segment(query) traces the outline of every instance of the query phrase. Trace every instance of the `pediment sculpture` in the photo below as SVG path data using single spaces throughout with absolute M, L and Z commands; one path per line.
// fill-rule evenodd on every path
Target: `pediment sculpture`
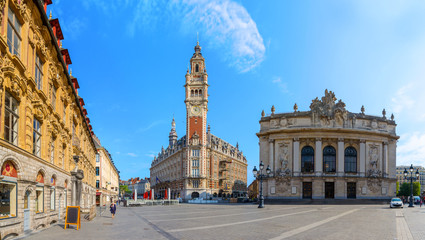
M 313 100 L 310 106 L 312 117 L 313 123 L 322 125 L 327 126 L 331 125 L 331 121 L 337 126 L 343 126 L 347 119 L 347 111 L 345 108 L 345 103 L 340 100 L 336 103 L 334 102 L 337 100 L 334 93 L 325 89 L 325 95 L 320 99 L 317 97 Z

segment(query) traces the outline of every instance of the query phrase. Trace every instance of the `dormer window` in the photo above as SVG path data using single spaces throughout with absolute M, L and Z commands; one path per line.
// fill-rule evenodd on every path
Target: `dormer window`
M 199 65 L 197 63 L 195 67 L 195 72 L 199 72 Z

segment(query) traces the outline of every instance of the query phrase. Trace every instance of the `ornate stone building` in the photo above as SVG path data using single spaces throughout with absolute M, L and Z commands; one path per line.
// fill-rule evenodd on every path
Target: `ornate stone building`
M 114 163 L 111 154 L 101 144 L 100 140 L 94 134 L 93 137 L 97 151 L 96 156 L 96 205 L 109 206 L 111 202 L 111 200 L 116 201 L 118 200 L 119 186 L 119 172 Z
M 264 195 L 266 199 L 299 199 L 306 198 L 321 199 L 326 198 L 345 199 L 349 198 L 360 199 L 387 199 L 395 195 L 396 187 L 396 145 L 398 137 L 396 133 L 396 126 L 393 115 L 388 119 L 384 108 L 381 117 L 365 114 L 363 105 L 360 113 L 348 112 L 345 107 L 345 103 L 340 100 L 336 102 L 335 94 L 326 90 L 324 97 L 314 99 L 310 106 L 310 111 L 299 111 L 296 103 L 293 112 L 287 113 L 276 113 L 273 105 L 270 115 L 266 116 L 263 110 L 260 122 L 261 128 L 258 134 L 260 147 L 260 161 L 271 167 L 271 173 L 264 182 Z
M 206 127 L 208 106 L 208 75 L 205 68 L 205 60 L 201 53 L 201 48 L 198 42 L 195 48 L 195 52 L 190 60 L 190 70 L 188 69 L 186 75 L 185 93 L 186 115 L 186 135 L 178 139 L 175 129 L 176 126 L 173 118 L 171 131 L 169 135 L 169 146 L 161 151 L 153 161 L 150 170 L 151 188 L 161 197 L 165 195 L 165 190 L 170 188 L 172 198 L 180 197 L 184 199 L 189 199 L 197 197 L 205 198 L 223 196 L 240 196 L 246 194 L 247 190 L 247 161 L 238 145 L 234 146 L 211 134 L 209 125 Z
M 68 67 L 71 62 L 68 50 L 61 47 L 61 40 L 64 39 L 58 19 L 48 19 L 46 15 L 46 7 L 52 0 L 37 1 L 17 0 L 0 0 L 0 154 L 0 238 L 15 236 L 25 231 L 37 230 L 48 226 L 64 218 L 66 205 L 71 205 L 72 181 L 71 171 L 77 166 L 84 178 L 75 181 L 77 188 L 82 189 L 81 198 L 72 198 L 77 204 L 79 200 L 83 211 L 87 211 L 95 202 L 95 158 L 96 150 L 92 137 L 92 129 L 83 100 L 78 94 L 78 81 L 68 73 Z M 73 160 L 79 158 L 78 164 Z

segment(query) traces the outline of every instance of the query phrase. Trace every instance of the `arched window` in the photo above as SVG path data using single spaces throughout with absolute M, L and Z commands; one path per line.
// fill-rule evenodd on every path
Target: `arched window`
M 196 63 L 195 70 L 196 68 L 195 72 L 199 72 L 199 65 L 197 64 Z
M 344 158 L 345 172 L 348 173 L 356 173 L 357 171 L 357 152 L 355 148 L 353 147 L 347 147 L 345 150 Z
M 199 96 L 198 95 L 198 90 L 195 90 L 195 97 Z
M 308 173 L 310 172 L 314 172 L 314 149 L 310 146 L 306 146 L 302 148 L 301 155 L 301 162 L 302 172 Z
M 191 97 L 195 96 L 194 95 L 194 90 L 191 90 Z
M 328 173 L 332 173 L 336 172 L 336 152 L 335 148 L 331 146 L 328 146 L 323 149 L 323 171 Z
M 1 207 L 0 218 L 16 217 L 17 213 L 17 182 L 16 184 L 17 176 L 17 171 L 15 165 L 10 161 L 5 161 L 1 169 L 1 174 L 4 178 L 5 176 L 9 178 L 7 181 L 0 180 L 0 193 L 2 197 L 1 202 Z
M 199 96 L 202 96 L 202 90 L 199 90 Z

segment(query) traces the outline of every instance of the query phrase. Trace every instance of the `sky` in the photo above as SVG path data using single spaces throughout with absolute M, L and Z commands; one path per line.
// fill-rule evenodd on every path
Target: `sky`
M 362 0 L 285 1 L 275 0 L 266 1 L 200 0 L 118 0 L 114 1 L 90 0 L 83 1 L 55 0 L 46 10 L 59 19 L 64 36 L 63 47 L 70 50 L 72 74 L 79 80 L 79 95 L 84 98 L 93 129 L 104 147 L 110 152 L 123 180 L 133 177 L 149 177 L 149 169 L 154 156 L 158 154 L 162 146 L 167 147 L 172 117 L 176 119 L 176 130 L 179 138 L 185 135 L 185 113 L 184 94 L 185 74 L 197 40 L 199 39 L 209 78 L 209 108 L 207 119 L 213 134 L 234 145 L 238 144 L 248 161 L 248 184 L 253 181 L 252 168 L 259 163 L 259 150 L 257 134 L 262 110 L 269 114 L 273 104 L 277 113 L 293 111 L 293 106 L 296 102 L 300 111 L 308 111 L 312 99 L 323 96 L 325 89 L 333 90 L 338 98 L 344 101 L 349 112 L 359 112 L 363 104 L 366 114 L 381 116 L 384 107 L 389 117 L 393 112 L 397 126 L 397 133 L 400 137 L 397 149 L 397 165 L 409 164 L 425 165 L 425 14 L 425 1 L 379 0 L 374 1 Z

